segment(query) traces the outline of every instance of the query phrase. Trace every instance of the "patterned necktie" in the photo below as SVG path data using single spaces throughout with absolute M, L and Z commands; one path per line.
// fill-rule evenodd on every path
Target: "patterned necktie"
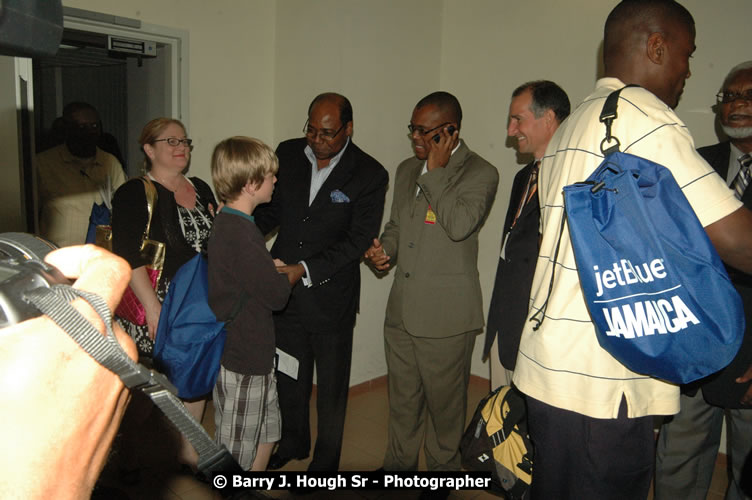
M 734 191 L 737 198 L 741 200 L 744 193 L 750 182 L 750 167 L 752 164 L 752 155 L 746 153 L 739 158 L 738 160 L 741 166 L 740 170 L 732 183 L 731 187 Z
M 510 228 L 515 225 L 522 211 L 525 206 L 533 197 L 537 191 L 537 181 L 538 173 L 540 162 L 536 161 L 531 171 L 525 195 L 523 197 L 521 200 L 513 222 Z
M 537 180 L 539 170 L 540 162 L 536 161 L 534 166 L 531 172 L 530 179 L 528 185 L 528 194 L 526 199 L 525 204 L 527 204 L 537 192 L 538 185 Z

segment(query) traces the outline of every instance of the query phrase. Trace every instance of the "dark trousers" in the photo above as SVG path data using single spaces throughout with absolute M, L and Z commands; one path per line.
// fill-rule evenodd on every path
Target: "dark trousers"
M 527 396 L 529 434 L 535 447 L 534 469 L 531 490 L 531 500 L 580 500 L 585 499 L 612 500 L 641 500 L 647 498 L 653 472 L 654 454 L 653 417 L 627 418 L 627 405 L 623 398 L 617 419 L 596 419 L 548 405 Z
M 353 326 L 336 331 L 318 332 L 310 331 L 306 326 L 305 318 L 289 309 L 275 318 L 276 343 L 280 349 L 293 356 L 299 361 L 298 380 L 278 372 L 277 385 L 282 422 L 282 436 L 276 453 L 285 458 L 303 458 L 308 456 L 311 445 L 309 414 L 314 365 L 316 369 L 317 385 L 317 437 L 313 456 L 308 471 L 338 471 L 342 442 L 350 375 L 353 334 Z

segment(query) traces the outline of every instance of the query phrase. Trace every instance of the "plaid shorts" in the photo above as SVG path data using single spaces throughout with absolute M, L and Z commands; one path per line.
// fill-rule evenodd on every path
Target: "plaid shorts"
M 276 377 L 274 371 L 267 375 L 244 375 L 226 369 L 220 365 L 219 377 L 213 391 L 213 399 L 215 415 L 215 441 L 220 444 L 224 444 L 243 469 L 250 470 L 256 454 L 257 444 L 262 443 L 274 443 L 281 438 L 281 420 L 276 387 Z

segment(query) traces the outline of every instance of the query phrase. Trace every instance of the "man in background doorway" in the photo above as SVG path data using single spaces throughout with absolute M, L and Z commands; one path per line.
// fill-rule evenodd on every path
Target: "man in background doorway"
M 123 168 L 115 157 L 97 147 L 101 132 L 101 122 L 95 107 L 83 102 L 72 102 L 65 106 L 63 113 L 65 142 L 41 153 L 36 156 L 37 183 L 40 211 L 40 235 L 61 247 L 85 243 L 89 224 L 89 218 L 94 204 L 108 203 L 112 194 L 125 180 Z

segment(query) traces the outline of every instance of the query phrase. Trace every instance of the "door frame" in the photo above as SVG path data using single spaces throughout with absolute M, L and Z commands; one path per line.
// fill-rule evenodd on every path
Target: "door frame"
M 35 155 L 34 140 L 35 135 L 33 115 L 34 111 L 33 94 L 32 59 L 15 57 L 14 62 L 15 95 L 17 118 L 16 138 L 13 142 L 13 132 L 5 131 L 9 135 L 5 139 L 18 144 L 18 156 L 12 155 L 12 151 L 1 154 L 0 171 L 4 174 L 12 170 L 18 169 L 17 183 L 12 181 L 14 176 L 2 175 L 17 186 L 18 197 L 0 204 L 7 215 L 3 217 L 2 230 L 31 232 L 38 229 L 38 194 L 36 188 L 36 171 L 31 165 Z M 109 35 L 145 39 L 166 45 L 170 51 L 170 84 L 169 115 L 182 121 L 186 127 L 190 127 L 189 100 L 189 33 L 185 30 L 144 23 L 139 20 L 68 7 L 63 7 L 63 26 L 67 28 Z
M 145 23 L 137 19 L 125 18 L 76 8 L 64 7 L 64 28 L 134 38 L 143 38 L 169 46 L 171 54 L 171 92 L 170 113 L 172 117 L 180 120 L 189 128 L 189 35 L 188 31 Z

